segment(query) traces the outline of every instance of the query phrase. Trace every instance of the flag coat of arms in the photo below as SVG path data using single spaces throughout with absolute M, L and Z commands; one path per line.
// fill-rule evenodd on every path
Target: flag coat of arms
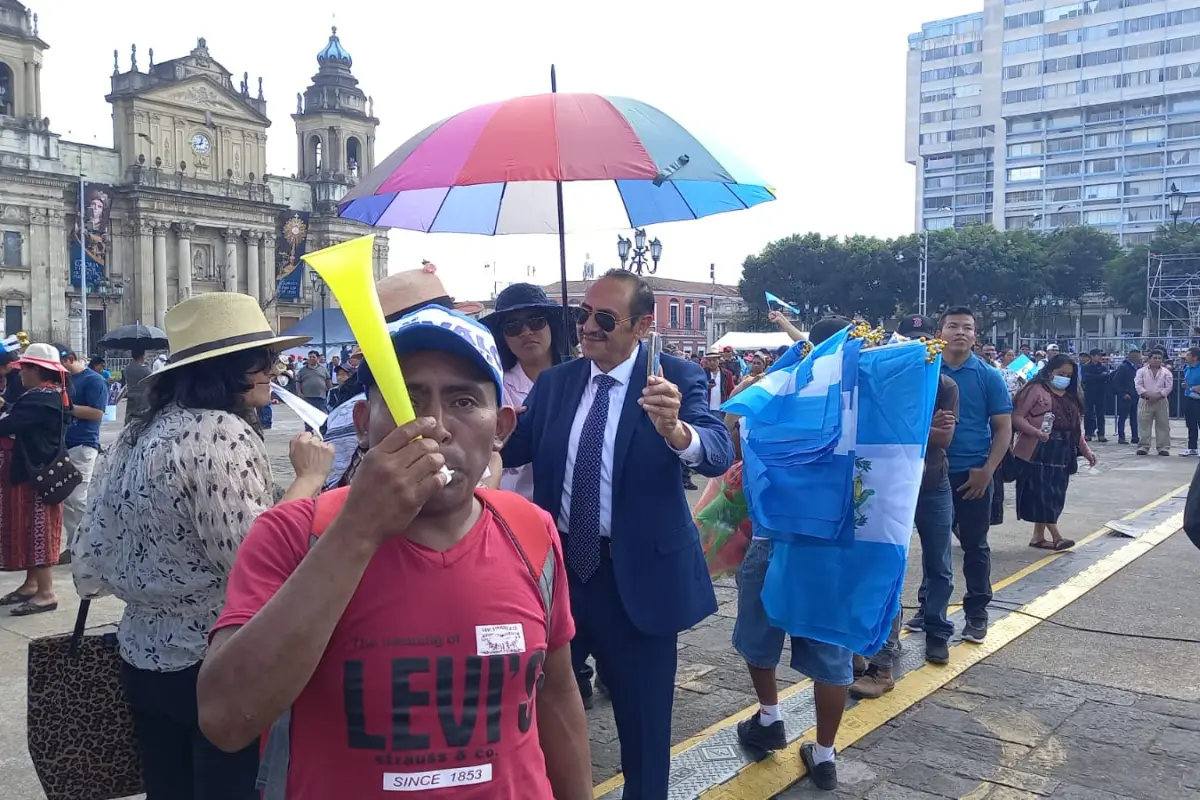
M 773 623 L 790 634 L 843 646 L 868 656 L 883 647 L 897 613 L 940 370 L 940 357 L 931 360 L 924 342 L 904 341 L 868 348 L 847 329 L 822 343 L 802 360 L 784 357 L 766 377 L 725 404 L 722 410 L 741 415 L 748 431 L 743 446 L 745 496 L 756 534 L 773 539 L 772 556 L 763 593 L 764 606 Z

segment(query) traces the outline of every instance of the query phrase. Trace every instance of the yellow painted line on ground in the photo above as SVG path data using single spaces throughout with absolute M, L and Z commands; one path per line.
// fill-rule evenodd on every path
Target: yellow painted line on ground
M 744 719 L 757 709 L 757 703 L 711 725 L 673 746 L 671 750 L 672 757 L 700 744 L 717 732 Z M 1071 551 L 1060 551 L 1048 555 L 993 584 L 993 592 L 997 592 L 1037 571 Z M 1169 492 L 1121 518 L 1131 520 L 1171 499 L 1180 491 L 1189 487 L 1185 484 Z M 594 787 L 594 798 L 600 798 L 624 784 L 623 773 L 618 773 Z M 781 702 L 812 686 L 812 681 L 806 678 L 781 690 L 778 695 Z M 1076 548 L 1109 533 L 1110 529 L 1105 525 L 1077 542 Z M 961 603 L 948 606 L 947 615 L 961 610 Z M 905 638 L 910 634 L 903 630 L 900 637 Z
M 878 700 L 862 701 L 846 711 L 835 745 L 842 751 L 941 688 L 970 667 L 1009 644 L 1041 623 L 1043 618 L 1052 617 L 1178 531 L 1182 524 L 1182 514 L 1177 514 L 1021 608 L 1024 613 L 1010 613 L 990 626 L 987 640 L 981 645 L 966 643 L 953 646 L 950 665 L 942 666 L 927 664 L 904 675 L 896 684 L 895 689 Z M 799 753 L 801 743 L 815 737 L 815 726 L 786 748 L 764 761 L 748 765 L 731 780 L 700 795 L 701 800 L 768 800 L 789 787 L 806 774 Z

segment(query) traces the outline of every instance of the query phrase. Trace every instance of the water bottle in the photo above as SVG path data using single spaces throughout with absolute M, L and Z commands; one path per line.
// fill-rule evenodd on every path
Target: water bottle
M 1041 426 L 1041 432 L 1048 435 L 1052 430 L 1055 419 L 1055 415 L 1051 412 L 1047 412 L 1044 416 Z

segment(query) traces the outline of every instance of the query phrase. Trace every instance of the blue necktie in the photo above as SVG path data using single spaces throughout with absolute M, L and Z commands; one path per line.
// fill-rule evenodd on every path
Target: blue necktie
M 579 579 L 585 583 L 594 575 L 600 565 L 600 501 L 602 456 L 609 409 L 610 390 L 618 381 L 607 375 L 598 375 L 593 378 L 596 385 L 596 393 L 584 422 L 579 441 L 573 470 L 568 537 L 565 561 L 575 572 Z

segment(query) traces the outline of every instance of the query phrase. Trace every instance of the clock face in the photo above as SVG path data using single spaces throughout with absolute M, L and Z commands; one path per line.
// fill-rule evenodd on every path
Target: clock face
M 198 154 L 207 154 L 211 148 L 211 144 L 209 138 L 204 134 L 197 134 L 192 137 L 190 142 L 192 150 Z

